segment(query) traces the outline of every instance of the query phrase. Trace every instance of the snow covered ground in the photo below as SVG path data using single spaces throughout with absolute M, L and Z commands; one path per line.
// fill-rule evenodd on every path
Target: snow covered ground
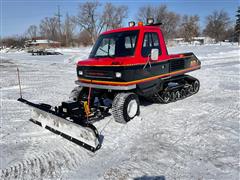
M 1 94 L 0 113 L 1 120 L 0 129 L 0 161 L 0 179 L 112 179 L 163 179 L 225 179 L 238 180 L 240 171 L 239 166 L 239 152 L 240 146 L 239 141 L 240 81 L 240 60 L 239 47 L 231 45 L 211 45 L 207 46 L 182 46 L 169 48 L 169 53 L 173 53 L 193 51 L 202 62 L 202 69 L 190 73 L 201 81 L 201 88 L 198 94 L 180 101 L 168 104 L 152 104 L 145 106 L 141 105 L 141 116 L 134 119 L 125 126 L 114 122 L 113 117 L 107 117 L 98 124 L 99 132 L 104 136 L 103 147 L 94 154 L 89 152 L 78 146 L 37 126 L 29 121 L 30 111 L 28 107 L 16 101 L 19 96 L 16 68 L 19 67 L 21 75 L 23 97 L 34 102 L 44 102 L 55 105 L 68 98 L 69 93 L 75 86 L 74 82 L 76 75 L 74 62 L 79 59 L 83 59 L 88 56 L 90 48 L 60 50 L 65 55 L 51 56 L 33 56 L 23 52 L 7 53 L 1 52 L 0 77 L 0 90 Z

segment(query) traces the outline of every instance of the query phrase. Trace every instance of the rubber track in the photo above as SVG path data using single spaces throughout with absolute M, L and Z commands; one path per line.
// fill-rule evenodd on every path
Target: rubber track
M 159 94 L 160 93 L 157 93 L 152 96 L 146 97 L 145 98 L 145 99 L 153 103 L 164 103 L 161 98 Z M 181 100 L 191 96 L 197 93 L 188 93 L 186 96 L 179 98 L 181 99 L 173 100 L 172 100 L 168 103 L 174 102 L 178 100 Z M 190 77 L 188 78 L 192 78 L 194 79 L 196 78 Z M 181 91 L 182 87 L 181 89 L 178 90 Z

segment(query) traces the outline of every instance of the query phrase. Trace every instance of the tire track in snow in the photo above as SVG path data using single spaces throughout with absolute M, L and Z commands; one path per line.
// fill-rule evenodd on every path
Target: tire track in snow
M 8 167 L 4 169 L 0 170 L 0 179 L 6 180 L 11 179 L 37 179 L 56 178 L 60 177 L 63 171 L 76 169 L 82 162 L 86 162 L 88 157 L 89 157 L 89 153 L 84 150 L 80 151 L 80 149 L 75 147 L 67 146 L 69 147 L 61 147 L 55 150 L 55 151 L 44 153 L 40 155 L 33 155 L 33 156 L 29 158 L 15 163 L 9 167 Z
M 231 108 L 235 106 L 236 105 L 231 104 L 228 106 L 216 106 L 215 104 L 211 104 L 207 103 L 206 104 L 202 104 L 200 108 L 209 114 L 209 118 L 215 120 L 230 118 L 238 117 L 240 114 L 237 108 Z

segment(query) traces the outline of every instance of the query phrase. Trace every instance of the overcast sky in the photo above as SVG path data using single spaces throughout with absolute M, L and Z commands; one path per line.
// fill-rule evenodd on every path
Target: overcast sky
M 57 11 L 57 6 L 59 5 L 61 10 L 61 14 L 64 15 L 68 12 L 71 16 L 77 14 L 78 4 L 85 1 L 73 0 L 0 0 L 1 11 L 0 15 L 1 25 L 1 37 L 9 36 L 13 35 L 22 34 L 26 31 L 29 26 L 33 24 L 38 25 L 43 18 L 53 16 Z M 200 21 L 201 29 L 205 22 L 205 17 L 210 14 L 214 10 L 225 10 L 229 15 L 234 22 L 235 20 L 236 11 L 240 1 L 236 0 L 164 0 L 153 0 L 155 1 L 147 0 L 141 0 L 137 1 L 131 0 L 120 0 L 116 1 L 112 0 L 113 1 L 99 1 L 103 4 L 106 2 L 110 2 L 116 5 L 127 5 L 129 8 L 129 17 L 127 21 L 135 19 L 137 12 L 138 8 L 142 6 L 151 5 L 156 6 L 162 4 L 166 4 L 169 10 L 178 13 L 182 15 L 185 14 L 192 15 L 196 14 L 200 16 Z M 124 23 L 127 25 L 127 22 Z

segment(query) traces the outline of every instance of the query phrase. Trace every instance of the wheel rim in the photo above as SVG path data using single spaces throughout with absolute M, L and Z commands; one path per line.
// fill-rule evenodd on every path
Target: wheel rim
M 186 94 L 186 93 L 184 89 L 182 89 L 180 93 L 181 94 L 181 98 L 184 98 Z
M 176 99 L 176 93 L 175 92 L 171 92 L 171 97 L 172 101 L 175 101 Z
M 167 92 L 163 94 L 163 99 L 165 103 L 168 103 L 170 100 L 171 95 L 169 94 L 171 93 Z
M 180 99 L 181 97 L 181 95 L 179 91 L 176 91 L 176 99 Z
M 193 86 L 191 85 L 188 87 L 188 91 L 186 92 L 188 92 L 186 96 L 191 95 L 193 92 Z
M 197 93 L 199 89 L 199 82 L 197 81 L 195 81 L 193 85 L 193 89 L 194 93 Z
M 132 118 L 137 114 L 138 108 L 138 104 L 136 100 L 134 99 L 135 100 L 131 100 L 128 105 L 127 110 L 128 115 L 131 119 Z

